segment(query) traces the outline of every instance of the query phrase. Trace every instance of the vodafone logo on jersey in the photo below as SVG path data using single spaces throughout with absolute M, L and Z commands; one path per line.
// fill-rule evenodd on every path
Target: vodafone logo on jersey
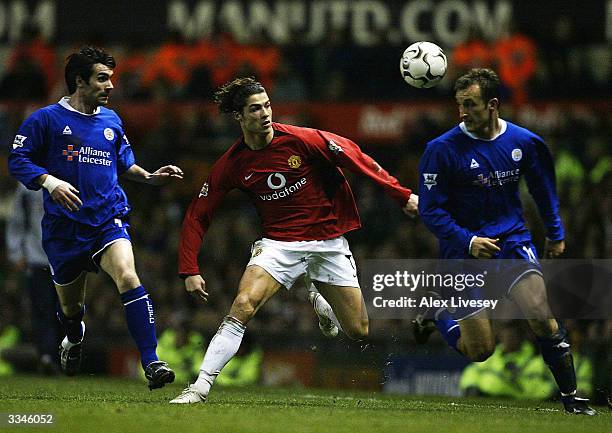
M 283 174 L 279 173 L 274 173 L 269 176 L 267 180 L 267 184 L 271 189 L 275 190 L 283 188 L 286 184 L 286 179 Z
M 306 185 L 307 179 L 304 177 L 300 179 L 292 185 L 287 187 L 287 178 L 281 173 L 273 173 L 268 176 L 267 181 L 268 187 L 274 191 L 273 193 L 260 195 L 260 198 L 265 201 L 269 201 L 281 199 L 288 197 L 292 194 L 301 189 Z

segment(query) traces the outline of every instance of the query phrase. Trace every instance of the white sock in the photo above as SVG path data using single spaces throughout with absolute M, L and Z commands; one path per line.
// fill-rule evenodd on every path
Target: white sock
M 332 321 L 338 328 L 344 332 L 332 308 L 322 295 L 317 291 L 313 284 L 309 290 L 315 292 L 318 296 L 314 296 L 314 303 L 313 307 L 319 315 L 323 315 L 329 317 Z
M 240 346 L 245 330 L 245 326 L 236 319 L 226 315 L 217 332 L 210 342 L 201 365 L 199 375 L 194 385 L 199 392 L 207 396 L 214 381 L 222 369 L 236 353 Z

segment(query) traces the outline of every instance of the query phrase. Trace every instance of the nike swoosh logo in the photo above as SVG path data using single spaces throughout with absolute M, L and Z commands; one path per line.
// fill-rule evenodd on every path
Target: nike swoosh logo
M 245 180 L 249 180 L 253 175 L 255 173 L 251 173 L 250 175 L 244 177 Z

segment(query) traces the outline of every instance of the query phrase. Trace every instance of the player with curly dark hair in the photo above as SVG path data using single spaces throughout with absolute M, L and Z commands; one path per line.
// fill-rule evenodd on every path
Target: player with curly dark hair
M 198 261 L 198 254 L 215 210 L 225 195 L 232 189 L 239 189 L 245 192 L 256 207 L 263 225 L 263 238 L 253 244 L 250 259 L 238 287 L 238 292 L 228 314 L 210 343 L 201 366 L 198 380 L 170 403 L 195 403 L 204 402 L 217 375 L 238 350 L 247 324 L 260 308 L 282 287 L 289 289 L 304 278 L 310 291 L 309 298 L 319 318 L 319 326 L 325 336 L 334 336 L 340 328 L 352 340 L 362 340 L 368 336 L 369 323 L 353 257 L 344 234 L 360 227 L 360 220 L 350 187 L 341 169 L 347 169 L 366 176 L 376 183 L 411 216 L 416 216 L 418 197 L 402 185 L 351 140 L 329 132 L 273 122 L 271 103 L 263 85 L 251 78 L 238 78 L 222 86 L 214 95 L 221 112 L 231 113 L 241 127 L 242 135 L 216 162 L 197 196 L 191 203 L 184 219 L 179 248 L 179 273 L 184 280 L 187 292 L 207 301 L 208 294 Z

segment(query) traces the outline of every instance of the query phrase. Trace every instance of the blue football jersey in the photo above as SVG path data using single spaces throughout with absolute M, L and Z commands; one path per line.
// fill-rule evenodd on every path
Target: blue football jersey
M 526 227 L 519 192 L 519 180 L 523 175 L 546 226 L 548 239 L 559 240 L 564 239 L 564 231 L 558 212 L 559 205 L 556 193 L 554 166 L 551 154 L 542 139 L 535 134 L 510 122 L 500 119 L 502 128 L 498 136 L 490 140 L 479 139 L 468 132 L 462 123 L 428 143 L 419 165 L 419 207 L 420 215 L 426 225 L 440 240 L 440 257 L 447 258 L 467 257 L 470 242 L 473 236 L 499 238 L 503 241 L 530 241 L 530 235 Z
M 50 174 L 73 185 L 79 192 L 79 196 L 83 204 L 79 211 L 73 212 L 67 210 L 54 202 L 48 192 L 44 189 L 44 206 L 47 214 L 69 218 L 75 221 L 92 226 L 98 226 L 112 218 L 126 215 L 130 209 L 126 196 L 118 181 L 118 177 L 135 163 L 134 154 L 123 130 L 122 121 L 114 111 L 103 107 L 98 107 L 93 114 L 87 115 L 74 110 L 68 103 L 68 98 L 63 98 L 59 102 L 35 111 L 22 124 L 15 138 L 9 158 L 9 169 L 12 175 L 30 189 L 36 190 L 41 188 L 34 180 L 42 174 Z

